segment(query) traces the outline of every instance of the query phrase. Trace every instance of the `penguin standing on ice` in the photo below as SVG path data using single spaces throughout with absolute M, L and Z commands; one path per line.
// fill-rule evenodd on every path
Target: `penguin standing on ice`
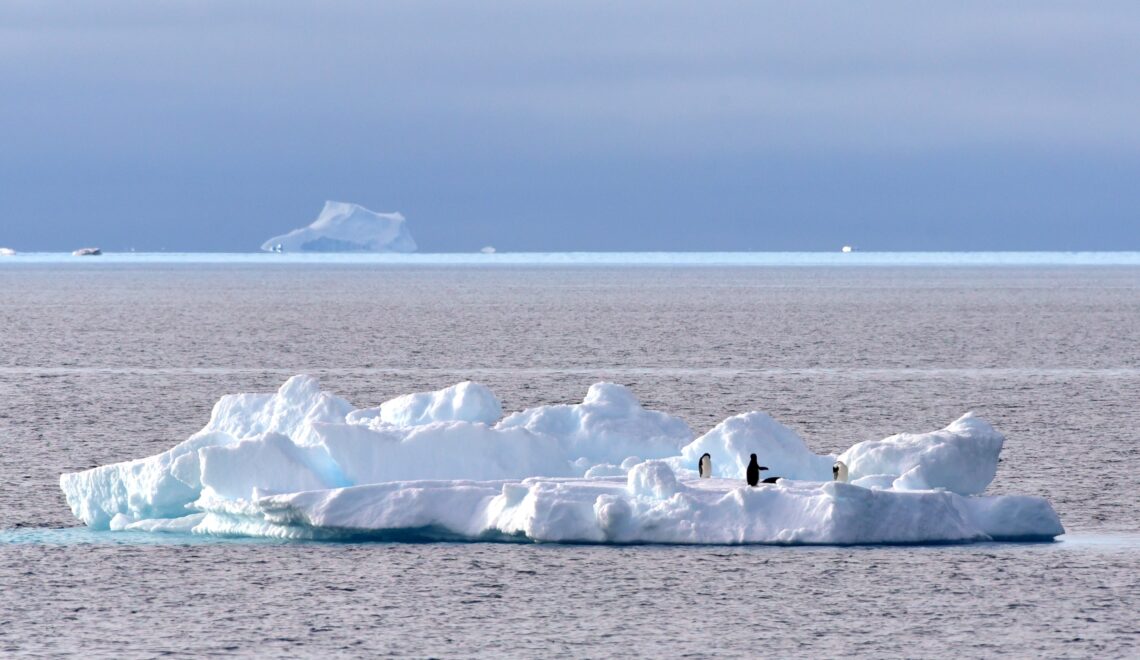
M 711 463 L 711 456 L 709 453 L 705 453 L 700 457 L 698 466 L 699 468 L 699 474 L 700 478 L 710 478 L 712 470 Z
M 848 482 L 848 476 L 849 472 L 848 467 L 843 461 L 837 461 L 833 466 L 832 470 L 833 472 L 833 480 L 836 481 L 846 483 Z
M 750 462 L 746 470 L 746 479 L 749 486 L 757 486 L 759 482 L 759 475 L 761 468 L 758 464 L 756 454 L 752 453 L 751 456 Z
M 755 453 L 751 454 L 750 462 L 746 470 L 746 477 L 748 485 L 754 487 L 758 485 L 760 481 L 759 477 L 761 471 L 765 471 L 769 469 L 764 466 L 760 466 L 757 461 L 757 457 Z
M 768 471 L 768 467 L 759 465 L 757 459 L 756 454 L 751 454 L 750 462 L 746 471 L 746 477 L 748 485 L 754 487 L 761 483 L 760 478 L 760 471 Z M 762 481 L 766 484 L 774 484 L 782 477 L 768 477 Z

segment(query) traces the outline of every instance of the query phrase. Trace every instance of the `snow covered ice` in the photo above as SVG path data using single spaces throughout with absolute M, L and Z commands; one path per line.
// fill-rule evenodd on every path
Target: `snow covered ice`
M 416 251 L 417 246 L 406 225 L 405 218 L 399 213 L 382 214 L 376 213 L 356 204 L 327 201 L 318 218 L 310 225 L 266 240 L 260 248 L 265 251 L 298 252 L 386 252 L 408 253 Z
M 858 443 L 838 456 L 814 454 L 796 433 L 760 411 L 732 416 L 698 438 L 680 418 L 644 408 L 629 388 L 609 383 L 593 384 L 580 404 L 540 406 L 504 416 L 498 399 L 484 386 L 468 381 L 434 392 L 408 394 L 362 410 L 321 388 L 311 376 L 294 376 L 274 394 L 241 394 L 222 397 L 205 428 L 171 449 L 154 456 L 62 475 L 59 483 L 74 514 L 92 528 L 321 539 L 365 537 L 515 540 L 606 543 L 819 544 L 961 542 L 997 540 L 1049 540 L 1065 531 L 1050 504 L 1040 497 L 981 495 L 994 476 L 1004 437 L 986 422 L 968 413 L 943 429 Z M 780 482 L 753 488 L 743 483 L 744 470 L 753 452 Z M 697 479 L 696 462 L 706 451 L 713 459 L 713 478 Z M 849 466 L 849 483 L 832 481 L 831 467 L 837 459 Z

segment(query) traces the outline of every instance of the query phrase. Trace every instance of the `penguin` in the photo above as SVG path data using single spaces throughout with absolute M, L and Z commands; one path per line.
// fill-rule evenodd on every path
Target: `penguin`
M 759 476 L 760 471 L 768 470 L 767 467 L 758 465 L 756 454 L 752 453 L 746 472 L 746 477 L 748 485 L 753 487 L 757 486 L 760 481 Z M 776 478 L 765 479 L 765 483 L 774 483 Z
M 833 466 L 832 470 L 833 474 L 833 480 L 836 481 L 846 483 L 848 482 L 848 467 L 843 461 L 837 461 Z
M 712 470 L 711 461 L 711 456 L 709 453 L 705 453 L 700 457 L 698 466 L 699 468 L 699 474 L 700 478 L 710 478 Z

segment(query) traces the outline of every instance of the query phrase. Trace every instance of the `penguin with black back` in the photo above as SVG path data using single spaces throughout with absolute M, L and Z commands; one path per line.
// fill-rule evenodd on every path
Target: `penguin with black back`
M 759 477 L 761 471 L 768 471 L 768 467 L 759 465 L 757 459 L 756 454 L 751 454 L 749 464 L 746 471 L 746 477 L 748 485 L 755 487 L 760 483 L 769 484 L 774 484 L 782 477 L 770 477 L 766 478 L 761 482 Z
M 752 453 L 746 472 L 746 477 L 748 485 L 753 487 L 757 486 L 760 482 L 759 476 L 761 471 L 765 471 L 769 468 L 758 465 L 756 454 Z M 778 477 L 765 480 L 765 483 L 774 483 Z
M 699 474 L 700 478 L 710 478 L 712 469 L 711 464 L 711 456 L 709 453 L 705 453 L 700 457 L 698 466 L 699 468 Z

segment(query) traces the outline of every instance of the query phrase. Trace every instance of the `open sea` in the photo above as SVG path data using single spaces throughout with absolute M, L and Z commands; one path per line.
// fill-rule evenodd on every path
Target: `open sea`
M 1135 253 L 1056 255 L 419 255 L 403 258 L 282 258 L 278 255 L 0 256 L 0 655 L 119 657 L 249 655 L 295 657 L 425 656 L 580 657 L 1140 657 L 1140 256 Z M 876 547 L 701 547 L 461 543 L 310 543 L 91 532 L 77 526 L 58 488 L 58 474 L 161 452 L 201 428 L 221 394 L 273 390 L 295 373 L 309 373 L 359 407 L 473 378 L 494 389 L 506 410 L 580 400 L 590 384 L 604 379 L 631 386 L 646 406 L 677 414 L 701 434 L 729 415 L 761 409 L 798 431 L 816 452 L 838 452 L 858 441 L 939 428 L 972 409 L 1008 436 L 991 492 L 1042 495 L 1053 503 L 1068 533 L 1055 543 Z

